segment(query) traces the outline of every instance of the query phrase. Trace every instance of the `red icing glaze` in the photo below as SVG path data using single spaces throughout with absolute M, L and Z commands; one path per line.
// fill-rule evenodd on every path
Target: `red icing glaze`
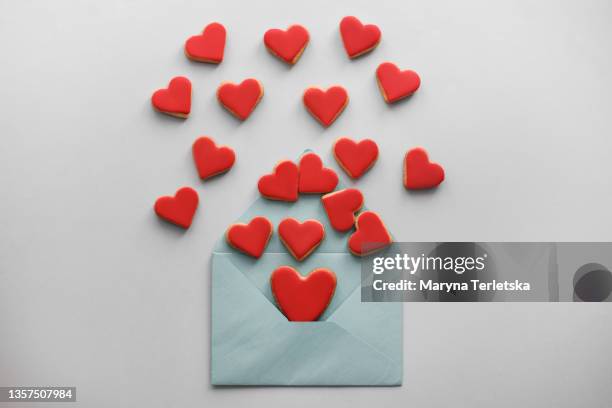
M 426 150 L 419 147 L 410 150 L 406 153 L 404 161 L 404 175 L 403 179 L 405 188 L 413 190 L 417 189 L 429 189 L 437 186 L 445 179 L 445 173 L 443 168 L 438 164 L 430 162 Z
M 333 86 L 324 91 L 318 88 L 308 88 L 303 95 L 303 102 L 308 110 L 323 126 L 327 127 L 331 125 L 345 108 L 348 103 L 348 95 L 345 89 L 339 86 Z
M 272 234 L 273 226 L 271 222 L 266 218 L 262 216 L 254 217 L 248 224 L 234 224 L 229 227 L 226 233 L 226 239 L 231 246 L 254 258 L 259 258 L 263 253 Z
M 348 16 L 343 18 L 340 24 L 340 31 L 346 52 L 349 58 L 355 58 L 370 51 L 376 47 L 380 41 L 381 35 L 380 29 L 375 25 L 363 25 L 356 17 Z
M 317 320 L 327 307 L 331 301 L 336 287 L 336 277 L 334 273 L 328 269 L 320 268 L 311 271 L 308 276 L 303 277 L 294 269 L 288 266 L 281 266 L 273 272 L 270 279 L 272 292 L 281 310 L 289 321 L 313 321 Z
M 174 197 L 170 196 L 164 196 L 157 199 L 154 208 L 157 215 L 161 218 L 183 228 L 188 229 L 191 224 L 198 205 L 199 199 L 197 192 L 188 186 L 178 189 Z
M 217 64 L 223 61 L 224 50 L 226 39 L 226 29 L 222 24 L 214 22 L 205 27 L 202 34 L 190 37 L 185 44 L 185 53 L 188 58 L 197 61 Z
M 380 217 L 375 213 L 371 211 L 362 212 L 357 218 L 356 223 L 356 231 L 349 237 L 348 244 L 349 249 L 354 255 L 363 256 L 373 253 L 386 247 L 392 243 L 392 239 Z
M 264 43 L 268 50 L 274 55 L 285 62 L 292 65 L 295 64 L 302 54 L 309 41 L 309 33 L 302 25 L 291 25 L 286 31 L 279 29 L 271 29 L 267 31 L 264 36 Z
M 185 118 L 189 115 L 191 106 L 191 96 L 192 88 L 190 80 L 185 77 L 180 76 L 172 79 L 167 88 L 155 91 L 151 99 L 153 107 L 157 110 L 163 113 L 178 117 Z
M 355 220 L 355 213 L 363 206 L 363 194 L 358 190 L 353 188 L 349 188 L 324 195 L 321 199 L 331 224 L 333 228 L 339 231 L 347 231 L 353 227 Z
M 192 147 L 192 152 L 195 164 L 200 178 L 205 180 L 219 174 L 226 172 L 231 169 L 235 161 L 235 154 L 233 150 L 226 146 L 217 146 L 211 137 L 199 137 L 194 143 Z
M 360 177 L 372 167 L 378 158 L 378 146 L 373 140 L 367 139 L 356 142 L 348 138 L 340 138 L 334 143 L 333 150 L 334 156 L 339 164 L 343 169 L 351 178 L 356 179 Z
M 418 74 L 411 70 L 400 71 L 397 66 L 389 62 L 386 62 L 379 65 L 376 72 L 377 80 L 382 94 L 386 102 L 392 103 L 411 95 L 418 90 L 420 83 L 420 78 Z
M 299 173 L 298 166 L 292 162 L 287 160 L 279 163 L 274 169 L 272 174 L 268 174 L 263 176 L 259 179 L 258 186 L 261 195 L 269 199 L 292 202 L 298 200 L 298 191 Z
M 302 223 L 293 218 L 285 218 L 278 226 L 278 232 L 281 240 L 293 256 L 300 262 L 311 254 L 322 241 L 325 235 L 323 226 L 319 221 L 313 220 L 307 220 Z
M 242 120 L 246 120 L 253 111 L 263 95 L 263 88 L 258 80 L 250 78 L 243 81 L 238 85 L 231 83 L 225 83 L 220 86 L 217 91 L 217 97 L 220 103 L 235 116 Z
M 321 159 L 317 154 L 310 152 L 302 156 L 299 166 L 299 185 L 298 189 L 299 193 L 312 193 L 317 194 L 324 193 L 328 193 L 334 190 L 338 183 L 338 177 L 334 170 L 324 167 Z

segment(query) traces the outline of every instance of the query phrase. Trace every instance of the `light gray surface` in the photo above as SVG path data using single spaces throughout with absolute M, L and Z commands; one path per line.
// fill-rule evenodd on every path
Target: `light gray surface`
M 381 149 L 380 161 L 358 185 L 364 192 L 369 207 L 380 212 L 399 240 L 463 240 L 610 240 L 612 121 L 611 2 L 597 1 L 351 1 L 266 2 L 265 10 L 252 3 L 226 0 L 167 2 L 123 1 L 71 2 L 17 1 L 0 3 L 1 96 L 0 103 L 0 385 L 77 385 L 79 402 L 70 407 L 260 406 L 333 407 L 397 406 L 610 407 L 612 312 L 608 304 L 412 304 L 405 307 L 405 385 L 395 389 L 348 388 L 338 389 L 212 389 L 209 385 L 209 261 L 212 244 L 257 195 L 256 180 L 280 159 L 294 157 L 305 148 L 317 149 L 330 163 L 330 143 L 340 135 L 375 138 Z M 447 169 L 447 182 L 434 194 L 407 194 L 400 183 L 403 152 L 421 144 Z M 190 156 L 191 142 L 204 133 L 236 148 L 238 161 L 230 173 L 205 185 L 198 180 Z M 222 80 L 238 81 L 251 75 L 262 81 L 266 94 L 250 120 L 240 124 L 218 106 L 213 92 Z M 343 84 L 351 96 L 347 110 L 329 130 L 323 130 L 302 108 L 300 97 L 305 86 Z M 184 234 L 158 221 L 151 210 L 156 196 L 172 193 L 181 185 L 196 186 L 202 201 L 191 230 Z M 392 108 L 384 105 L 373 76 L 376 64 L 388 59 L 422 74 L 422 89 L 410 100 Z M 182 54 L 183 41 L 214 19 L 223 22 L 230 32 L 225 61 L 218 67 L 189 62 Z M 283 27 L 298 21 L 310 29 L 311 42 L 297 65 L 290 70 L 266 52 L 261 39 L 266 28 Z M 148 100 L 152 92 L 180 73 L 191 77 L 194 86 L 193 115 L 184 122 L 153 113 Z M 339 19 L 348 13 L 380 25 L 384 40 L 372 54 L 353 62 L 345 57 L 337 31 Z

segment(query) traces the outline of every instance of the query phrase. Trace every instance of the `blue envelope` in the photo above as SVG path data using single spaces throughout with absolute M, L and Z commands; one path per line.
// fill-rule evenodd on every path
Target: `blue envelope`
M 275 231 L 261 259 L 254 259 L 240 253 L 228 245 L 224 236 L 217 244 L 212 255 L 212 310 L 211 381 L 213 385 L 285 386 L 397 386 L 402 384 L 402 344 L 403 320 L 401 303 L 361 303 L 361 260 L 349 253 L 347 247 L 349 233 L 338 233 L 331 227 L 318 195 L 309 196 L 301 195 L 297 203 L 285 203 L 260 198 L 236 221 L 245 223 L 257 215 L 266 216 L 274 223 Z M 304 276 L 317 267 L 330 268 L 337 275 L 337 288 L 330 304 L 317 322 L 289 322 L 278 308 L 271 292 L 269 280 L 272 271 L 283 265 L 292 266 Z M 287 251 L 278 238 L 276 228 L 279 222 L 286 217 L 293 217 L 301 221 L 312 218 L 321 221 L 325 228 L 325 238 L 319 247 L 303 262 L 297 262 Z

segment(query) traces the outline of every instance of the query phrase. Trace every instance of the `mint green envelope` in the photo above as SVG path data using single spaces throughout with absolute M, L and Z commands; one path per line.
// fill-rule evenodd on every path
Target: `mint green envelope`
M 229 246 L 223 237 L 217 244 L 212 255 L 212 312 L 211 381 L 213 385 L 342 386 L 397 386 L 402 384 L 402 303 L 360 303 L 361 271 L 360 259 L 347 252 L 347 240 L 350 233 L 337 233 L 330 225 L 318 195 L 301 195 L 296 203 L 278 202 L 260 198 L 243 214 L 237 222 L 247 222 L 258 214 L 268 217 L 274 225 L 274 233 L 263 256 L 256 260 L 240 253 Z M 273 270 L 282 265 L 293 266 L 304 276 L 317 267 L 330 268 L 337 276 L 337 287 L 331 303 L 317 322 L 289 322 L 277 307 L 270 289 L 269 278 Z M 287 251 L 278 238 L 276 229 L 280 221 L 287 217 L 294 217 L 301 221 L 312 218 L 321 221 L 325 228 L 325 238 L 319 247 L 303 262 L 297 262 Z

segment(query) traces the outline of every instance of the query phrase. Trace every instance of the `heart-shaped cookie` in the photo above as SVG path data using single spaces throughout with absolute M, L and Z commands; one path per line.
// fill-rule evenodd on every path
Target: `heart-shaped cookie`
M 192 152 L 195 164 L 200 178 L 204 180 L 229 171 L 235 162 L 235 154 L 233 150 L 226 146 L 217 146 L 212 138 L 204 136 L 197 139 L 192 146 Z
M 266 47 L 274 56 L 291 65 L 295 64 L 301 56 L 309 40 L 309 33 L 302 25 L 292 25 L 287 30 L 275 29 L 267 30 L 264 36 L 264 43 Z
M 279 163 L 274 168 L 273 173 L 262 176 L 259 180 L 258 184 L 258 188 L 262 196 L 269 199 L 274 200 L 293 202 L 298 199 L 299 170 L 297 164 L 287 160 Z
M 324 91 L 318 88 L 308 88 L 303 95 L 303 103 L 312 116 L 320 122 L 323 126 L 327 127 L 331 125 L 342 112 L 348 103 L 349 98 L 345 89 L 339 86 L 333 86 Z
M 174 196 L 164 196 L 157 199 L 155 203 L 154 210 L 157 215 L 161 218 L 185 229 L 190 227 L 198 205 L 199 199 L 197 192 L 193 189 L 189 187 L 185 187 L 178 189 Z
M 366 211 L 358 215 L 356 222 L 356 231 L 349 237 L 348 244 L 349 250 L 354 254 L 360 256 L 365 256 L 380 250 L 386 247 L 392 243 L 392 239 L 380 217 L 375 213 L 371 211 Z
M 226 233 L 226 240 L 231 246 L 252 257 L 257 258 L 261 257 L 273 232 L 273 225 L 268 219 L 262 216 L 254 217 L 248 224 L 234 224 L 229 227 Z
M 187 118 L 190 112 L 192 87 L 189 79 L 185 77 L 180 76 L 172 79 L 169 83 L 168 87 L 166 88 L 155 91 L 151 99 L 153 107 L 158 111 L 173 116 L 183 118 Z
M 310 255 L 322 241 L 325 234 L 323 225 L 318 220 L 307 220 L 302 223 L 293 218 L 286 218 L 279 223 L 278 228 L 279 237 L 283 243 L 296 260 L 301 261 Z
M 280 309 L 289 321 L 315 321 L 321 316 L 331 301 L 336 287 L 336 276 L 331 270 L 320 268 L 313 270 L 305 277 L 301 276 L 299 272 L 289 266 L 281 266 L 272 272 L 270 280 L 272 292 Z
M 217 97 L 219 101 L 228 111 L 241 120 L 246 120 L 253 111 L 263 96 L 263 88 L 260 82 L 253 78 L 249 78 L 237 85 L 232 83 L 225 83 L 220 86 L 217 91 Z
M 375 24 L 363 25 L 356 17 L 350 16 L 342 18 L 340 25 L 340 31 L 345 50 L 350 59 L 355 58 L 372 50 L 379 44 L 381 37 L 381 31 Z
M 380 90 L 386 102 L 391 103 L 395 102 L 411 95 L 418 90 L 420 83 L 420 78 L 418 74 L 411 70 L 406 70 L 402 71 L 395 65 L 389 62 L 386 62 L 379 65 L 376 72 L 377 80 Z
M 363 205 L 363 194 L 358 190 L 353 188 L 349 188 L 324 195 L 321 200 L 330 222 L 333 228 L 339 231 L 347 231 L 353 227 L 355 220 L 355 214 Z
M 226 31 L 224 26 L 220 23 L 214 22 L 205 27 L 202 34 L 190 37 L 186 42 L 184 48 L 186 56 L 190 59 L 196 61 L 217 64 L 223 60 L 226 37 Z
M 349 176 L 354 179 L 358 179 L 374 165 L 378 157 L 378 146 L 373 140 L 367 139 L 356 142 L 348 138 L 340 138 L 333 144 L 333 154 L 338 163 Z
M 444 180 L 445 176 L 444 169 L 439 164 L 430 162 L 426 150 L 419 147 L 410 150 L 406 153 L 404 161 L 404 168 L 403 179 L 405 188 L 412 190 L 427 189 L 436 187 Z
M 334 170 L 324 167 L 321 158 L 315 153 L 310 152 L 303 155 L 300 160 L 299 169 L 299 185 L 298 189 L 299 193 L 308 193 L 315 194 L 328 193 L 334 190 L 339 182 L 338 177 Z

